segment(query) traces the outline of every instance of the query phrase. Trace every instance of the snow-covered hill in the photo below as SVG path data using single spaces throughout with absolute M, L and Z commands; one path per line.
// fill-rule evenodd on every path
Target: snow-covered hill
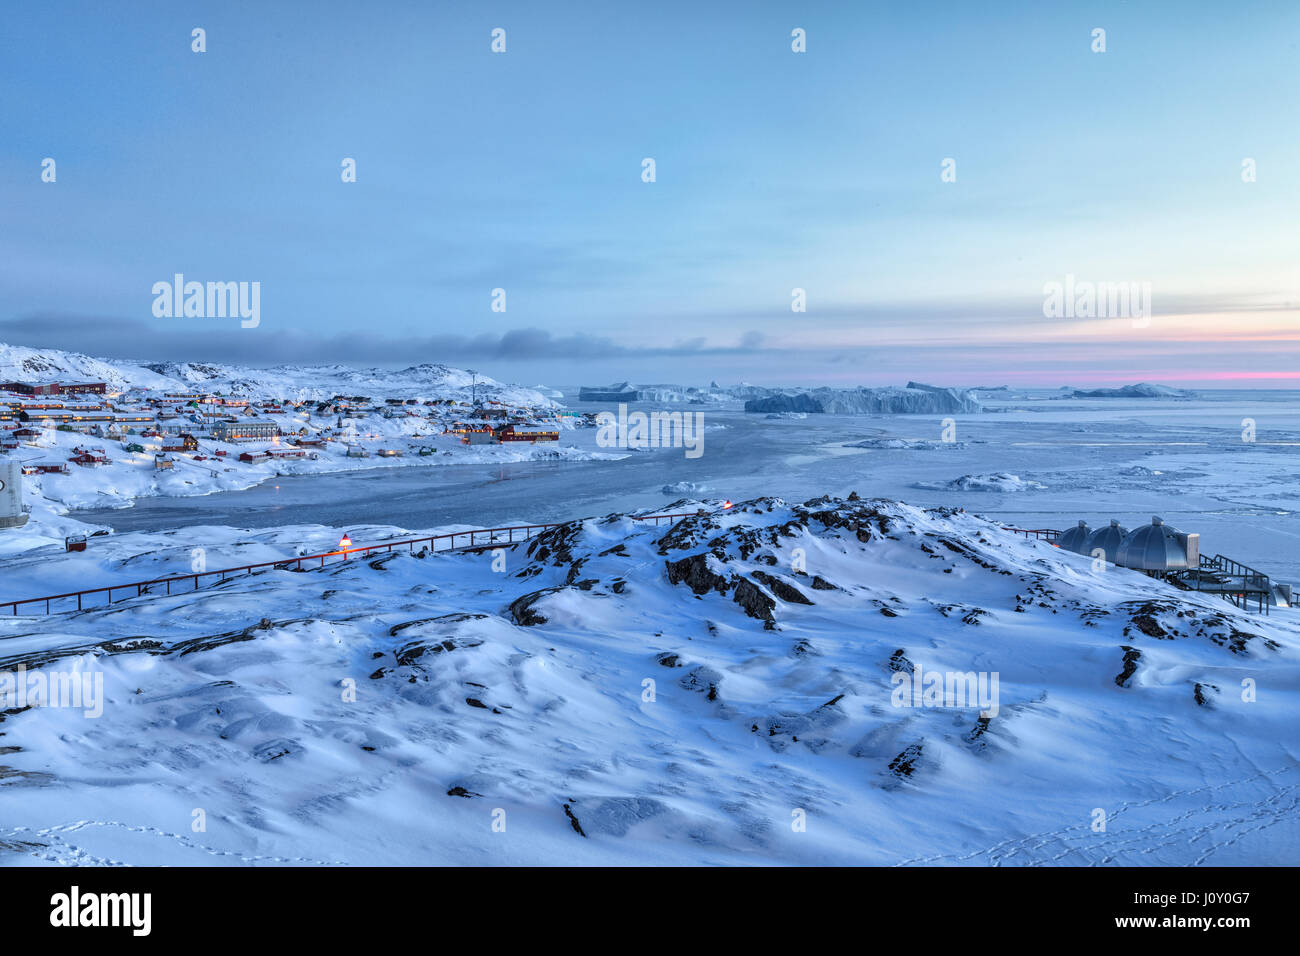
M 92 358 L 78 353 L 0 344 L 0 381 L 87 380 L 107 382 L 116 389 L 141 388 L 181 391 L 195 388 L 254 398 L 276 398 L 322 400 L 339 394 L 368 396 L 470 399 L 472 392 L 480 398 L 540 408 L 558 407 L 558 403 L 534 389 L 508 384 L 445 365 L 424 363 L 399 370 L 358 369 L 343 365 L 292 366 L 282 365 L 263 368 L 217 364 L 164 362 L 152 363 Z
M 97 359 L 78 353 L 52 349 L 38 349 L 0 343 L 0 381 L 38 382 L 54 380 L 75 381 L 103 381 L 116 390 L 135 388 L 171 389 L 180 385 L 176 380 L 146 368 L 126 363 Z
M 195 593 L 128 600 L 102 611 L 0 620 L 0 670 L 102 671 L 106 702 L 98 719 L 71 709 L 1 710 L 0 863 L 423 863 L 1260 864 L 1293 862 L 1300 853 L 1300 627 L 1283 613 L 1266 618 L 1015 536 L 974 515 L 883 501 L 761 499 L 658 526 L 617 515 L 572 522 L 501 553 L 423 555 L 395 552 L 304 571 L 265 571 Z M 105 538 L 84 555 L 30 556 L 7 573 L 6 588 L 144 578 L 188 567 L 199 546 L 210 568 L 329 548 L 339 532 L 315 526 L 253 535 L 215 527 Z M 930 697 L 926 675 L 966 675 L 994 694 L 983 700 Z M 358 543 L 399 529 L 351 529 Z

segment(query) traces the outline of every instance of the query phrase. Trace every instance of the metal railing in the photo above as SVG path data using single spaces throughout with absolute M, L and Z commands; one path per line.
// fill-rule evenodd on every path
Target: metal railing
M 220 584 L 232 576 L 263 569 L 286 570 L 304 570 L 304 563 L 317 562 L 317 568 L 324 568 L 327 558 L 338 558 L 345 562 L 352 554 L 365 558 L 377 552 L 384 553 L 403 547 L 413 554 L 417 545 L 427 544 L 433 553 L 438 553 L 521 543 L 543 531 L 560 526 L 566 522 L 550 523 L 465 531 L 399 540 L 237 566 L 112 585 L 13 601 L 0 601 L 0 612 L 7 607 L 15 617 L 20 606 L 37 605 L 38 613 L 53 614 L 53 602 L 76 599 L 78 611 L 85 610 L 85 597 L 104 594 L 104 607 L 112 603 L 116 591 L 119 597 L 139 597 L 154 593 L 148 590 L 161 585 L 169 596 L 174 585 L 191 584 L 190 592 L 200 589 L 202 581 L 216 577 Z M 628 516 L 637 521 L 652 521 L 657 525 L 663 520 L 671 521 L 707 513 L 702 511 L 640 516 Z M 439 547 L 438 542 L 447 542 L 447 547 Z
M 1011 527 L 1004 527 L 1002 530 L 1024 535 L 1027 537 L 1040 540 L 1053 541 L 1059 536 L 1060 532 L 1052 529 L 1023 529 Z
M 1199 567 L 1195 572 L 1182 574 L 1181 579 L 1190 589 L 1207 593 L 1216 593 L 1240 608 L 1245 609 L 1252 595 L 1257 599 L 1258 608 L 1268 614 L 1273 601 L 1272 585 L 1268 575 L 1220 554 L 1212 556 L 1200 555 Z M 1220 576 L 1228 580 L 1213 580 L 1213 575 Z

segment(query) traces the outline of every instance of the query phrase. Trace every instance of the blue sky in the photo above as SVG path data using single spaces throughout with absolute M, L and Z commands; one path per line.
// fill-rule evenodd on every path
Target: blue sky
M 1300 188 L 1300 9 L 1293 4 L 1125 3 L 926 4 L 290 3 L 54 3 L 10 8 L 0 38 L 0 340 L 122 356 L 246 362 L 333 361 L 399 366 L 427 360 L 474 366 L 498 378 L 546 382 L 747 380 L 768 383 L 891 384 L 915 377 L 947 384 L 1100 384 L 1146 379 L 1188 384 L 1292 385 L 1300 367 L 1300 232 L 1295 225 Z M 151 286 L 179 272 L 193 280 L 261 282 L 261 324 L 254 330 L 222 318 L 155 318 Z M 1151 283 L 1151 323 L 1043 316 L 1043 285 L 1072 275 L 1083 281 Z M 357 160 L 357 183 L 340 182 L 343 157 Z M 807 31 L 807 53 L 791 52 L 792 28 Z M 807 312 L 790 312 L 793 288 L 806 289 Z M 207 52 L 191 52 L 192 28 L 206 29 Z M 657 182 L 641 182 L 642 158 L 655 158 Z M 506 29 L 506 53 L 489 50 L 494 27 Z M 57 182 L 41 182 L 43 158 L 56 159 Z M 492 289 L 506 289 L 506 313 L 490 310 Z M 1106 53 L 1090 50 L 1095 27 L 1106 29 Z M 941 182 L 941 161 L 956 160 L 956 182 Z M 1257 181 L 1242 182 L 1242 159 L 1256 160 Z

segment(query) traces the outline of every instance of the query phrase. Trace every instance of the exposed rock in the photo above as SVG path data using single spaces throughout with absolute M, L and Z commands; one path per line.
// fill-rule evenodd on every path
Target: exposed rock
M 753 576 L 765 585 L 781 600 L 786 602 L 812 606 L 814 603 L 796 588 L 772 574 L 755 569 Z
M 915 771 L 918 762 L 923 753 L 923 743 L 916 743 L 909 746 L 892 760 L 887 768 L 898 778 L 911 777 Z
M 452 651 L 458 648 L 467 648 L 481 646 L 484 642 L 479 639 L 464 637 L 451 638 L 416 641 L 405 645 L 397 651 L 395 655 L 398 664 L 408 666 L 413 664 L 428 654 L 436 655 Z
M 546 623 L 547 618 L 533 609 L 533 605 L 547 595 L 563 589 L 559 587 L 550 587 L 526 594 L 518 598 L 509 605 L 509 612 L 515 623 L 521 626 L 534 626 Z
M 488 615 L 480 613 L 472 613 L 457 612 L 433 617 L 417 619 L 392 626 L 389 630 L 389 636 L 396 636 L 403 631 L 413 627 L 429 624 L 447 625 L 460 623 L 468 621 L 486 619 Z
M 674 585 L 685 583 L 696 595 L 703 595 L 712 590 L 725 595 L 730 585 L 728 578 L 711 570 L 707 554 L 695 554 L 676 561 L 666 562 L 669 583 Z
M 719 686 L 722 679 L 721 673 L 705 664 L 694 668 L 678 682 L 681 686 L 692 691 L 705 694 L 707 699 L 711 701 L 717 700 L 719 695 Z
M 563 806 L 564 811 L 574 831 L 581 836 L 585 837 L 587 836 L 574 813 L 572 811 L 569 804 L 565 803 Z
M 775 607 L 775 601 L 755 585 L 747 580 L 739 579 L 732 599 L 739 604 L 748 616 L 764 621 L 766 628 L 770 629 L 775 627 L 775 621 L 772 612 Z
M 1125 652 L 1123 658 L 1123 671 L 1115 677 L 1115 683 L 1121 687 L 1127 687 L 1130 679 L 1137 669 L 1137 664 L 1141 657 L 1141 652 L 1137 649 L 1126 645 L 1121 648 Z
M 914 673 L 914 664 L 906 657 L 904 648 L 899 648 L 894 651 L 889 660 L 889 668 L 891 672 L 904 672 L 910 674 Z

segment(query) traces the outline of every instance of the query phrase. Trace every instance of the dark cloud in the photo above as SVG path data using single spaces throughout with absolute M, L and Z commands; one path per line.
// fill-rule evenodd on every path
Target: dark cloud
M 0 342 L 43 348 L 55 348 L 97 356 L 142 361 L 190 361 L 253 365 L 344 363 L 355 365 L 403 366 L 427 361 L 452 363 L 490 360 L 518 362 L 664 358 L 752 353 L 761 350 L 761 335 L 747 332 L 736 346 L 709 346 L 704 338 L 694 338 L 652 348 L 625 346 L 608 337 L 584 333 L 556 335 L 539 328 L 512 329 L 499 334 L 415 336 L 395 339 L 359 334 L 309 335 L 299 330 L 278 331 L 265 325 L 243 330 L 235 319 L 182 319 L 175 328 L 159 328 L 138 320 L 59 314 L 37 314 L 0 321 Z

